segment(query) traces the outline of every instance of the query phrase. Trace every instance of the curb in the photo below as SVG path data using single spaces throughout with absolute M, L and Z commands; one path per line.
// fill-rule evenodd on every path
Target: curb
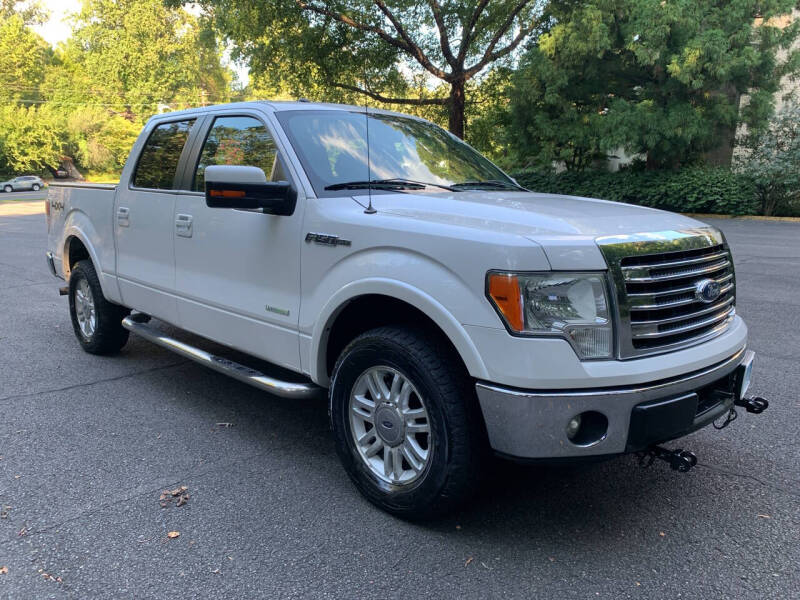
M 681 213 L 687 216 L 700 219 L 705 218 L 741 220 L 773 221 L 774 222 L 785 222 L 800 223 L 800 217 L 779 217 L 771 216 L 749 215 L 736 215 L 718 214 L 696 213 Z

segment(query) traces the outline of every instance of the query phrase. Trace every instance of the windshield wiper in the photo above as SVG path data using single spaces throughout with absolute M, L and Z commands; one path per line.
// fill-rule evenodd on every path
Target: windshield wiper
M 476 188 L 480 189 L 484 188 L 501 189 L 512 189 L 522 191 L 526 191 L 524 188 L 511 182 L 507 182 L 498 180 L 488 180 L 480 181 L 477 180 L 473 181 L 468 181 L 452 184 L 453 188 L 459 189 Z
M 324 189 L 329 191 L 349 189 L 360 189 L 370 187 L 380 189 L 405 189 L 420 190 L 430 186 L 437 187 L 451 191 L 459 191 L 449 186 L 433 183 L 423 182 L 401 178 L 392 178 L 390 179 L 377 179 L 369 181 L 355 181 L 345 182 L 328 185 Z
M 392 178 L 390 179 L 377 180 L 378 183 L 404 183 L 417 185 L 429 187 L 436 187 L 450 191 L 460 191 L 453 187 L 442 184 L 414 180 L 402 178 Z

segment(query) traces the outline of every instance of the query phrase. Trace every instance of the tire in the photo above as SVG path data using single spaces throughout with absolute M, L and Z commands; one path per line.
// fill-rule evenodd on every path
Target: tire
M 104 297 L 97 274 L 90 260 L 81 260 L 72 269 L 69 281 L 69 309 L 74 332 L 83 349 L 90 354 L 106 355 L 118 352 L 127 342 L 130 333 L 121 324 L 122 319 L 130 313 L 128 309 L 110 302 Z
M 6 193 L 11 193 L 13 190 L 12 186 L 8 185 L 6 185 L 5 187 L 4 185 L 3 191 Z
M 334 368 L 329 396 L 331 420 L 337 452 L 347 473 L 361 493 L 372 503 L 390 513 L 409 520 L 423 520 L 440 516 L 466 501 L 477 487 L 488 446 L 472 380 L 455 353 L 443 340 L 422 330 L 399 326 L 373 329 L 359 336 L 343 350 Z M 371 373 L 384 381 L 383 393 L 389 390 L 398 375 L 414 389 L 406 394 L 406 411 L 385 401 L 373 402 L 371 430 L 364 417 L 369 411 L 357 397 L 370 401 L 374 394 L 366 381 Z M 399 472 L 386 473 L 386 453 L 397 452 L 404 455 L 397 463 L 393 457 L 389 464 L 399 464 Z M 380 440 L 383 449 L 369 459 L 365 454 Z M 411 422 L 418 429 L 428 426 L 428 434 L 408 433 Z M 419 414 L 420 404 L 426 416 L 409 420 L 408 414 Z M 402 440 L 390 439 L 395 429 L 403 431 Z M 403 406 L 404 383 L 396 405 Z M 373 435 L 362 444 L 356 441 L 369 433 Z M 420 460 L 423 451 L 427 448 L 427 457 Z
M 34 184 L 32 187 L 32 191 L 39 191 L 40 187 L 38 184 Z

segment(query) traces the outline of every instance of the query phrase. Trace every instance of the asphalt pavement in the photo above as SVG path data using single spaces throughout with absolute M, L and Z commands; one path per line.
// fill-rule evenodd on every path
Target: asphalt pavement
M 800 598 L 800 433 L 796 390 L 800 368 L 800 223 L 723 220 L 713 222 L 728 235 L 737 265 L 738 309 L 750 326 L 751 348 L 758 352 L 752 391 L 772 401 L 763 416 L 742 415 L 724 431 L 706 428 L 674 444 L 696 452 L 700 465 L 688 474 L 677 474 L 661 463 L 642 470 L 633 456 L 573 467 L 531 467 L 499 462 L 478 498 L 465 509 L 438 522 L 420 525 L 400 521 L 372 507 L 355 491 L 336 459 L 324 401 L 300 402 L 274 398 L 133 337 L 120 356 L 101 358 L 82 352 L 72 334 L 67 305 L 45 265 L 46 226 L 39 206 L 0 199 L 0 598 L 406 598 Z M 187 487 L 188 502 L 177 507 L 177 496 L 161 500 L 162 492 Z
M 0 191 L 0 202 L 4 202 L 12 200 L 19 200 L 28 201 L 45 198 L 47 194 L 46 188 L 38 191 L 21 191 L 8 193 Z

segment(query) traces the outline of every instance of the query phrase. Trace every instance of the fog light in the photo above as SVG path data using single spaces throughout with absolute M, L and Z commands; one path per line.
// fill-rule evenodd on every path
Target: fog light
M 569 440 L 573 440 L 577 434 L 580 428 L 581 424 L 581 416 L 580 414 L 573 417 L 568 423 L 566 429 L 566 434 Z
M 586 411 L 574 416 L 568 423 L 565 431 L 568 439 L 572 444 L 582 447 L 588 447 L 598 443 L 605 439 L 608 431 L 608 420 L 606 416 L 596 411 Z

